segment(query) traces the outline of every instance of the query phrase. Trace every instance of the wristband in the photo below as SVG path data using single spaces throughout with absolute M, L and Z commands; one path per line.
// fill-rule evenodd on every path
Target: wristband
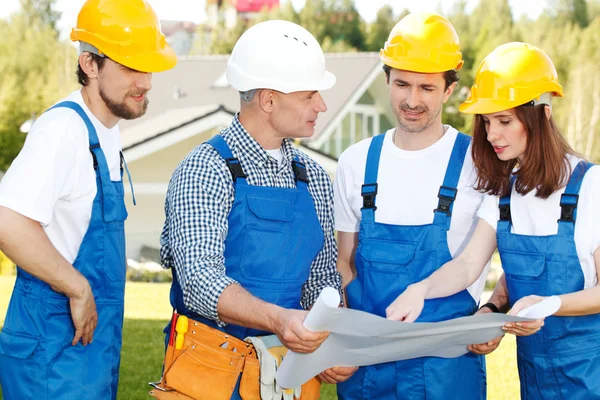
M 496 313 L 500 313 L 500 312 L 497 306 L 494 304 L 490 302 L 487 303 L 483 305 L 479 308 L 480 310 L 485 307 L 489 308 L 492 312 Z

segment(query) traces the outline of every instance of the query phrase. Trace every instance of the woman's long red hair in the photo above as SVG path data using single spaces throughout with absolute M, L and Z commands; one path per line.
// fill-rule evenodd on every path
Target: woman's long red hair
M 536 196 L 545 199 L 561 187 L 565 186 L 571 174 L 571 167 L 565 158 L 566 154 L 576 154 L 561 134 L 551 117 L 547 118 L 544 109 L 545 105 L 534 106 L 524 105 L 513 109 L 518 120 L 524 125 L 527 136 L 527 143 L 522 163 L 518 165 L 515 184 L 516 191 L 523 195 L 537 189 Z M 472 155 L 477 174 L 476 189 L 489 194 L 502 196 L 509 192 L 510 176 L 518 163 L 517 159 L 503 161 L 498 158 L 487 138 L 487 134 L 483 118 L 479 115 L 474 115 Z

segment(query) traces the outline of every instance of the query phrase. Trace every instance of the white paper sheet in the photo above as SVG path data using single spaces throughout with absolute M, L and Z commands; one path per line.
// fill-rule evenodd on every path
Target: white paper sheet
M 304 322 L 305 327 L 312 331 L 329 331 L 330 335 L 316 351 L 310 354 L 288 353 L 277 372 L 276 378 L 279 385 L 286 388 L 298 387 L 316 375 L 328 368 L 335 366 L 362 366 L 427 356 L 434 356 L 446 358 L 458 357 L 466 353 L 468 345 L 486 342 L 504 334 L 501 328 L 506 322 L 525 321 L 548 316 L 557 311 L 561 301 L 550 298 L 521 311 L 522 315 L 528 315 L 529 318 L 493 313 L 471 316 L 435 323 L 408 323 L 390 320 L 357 310 L 338 308 L 340 300 L 338 292 L 332 288 L 324 288 Z

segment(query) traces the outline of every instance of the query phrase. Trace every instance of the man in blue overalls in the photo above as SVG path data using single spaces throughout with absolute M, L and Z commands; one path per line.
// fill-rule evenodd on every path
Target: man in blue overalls
M 241 108 L 228 128 L 194 149 L 176 169 L 170 182 L 165 206 L 166 220 L 161 238 L 161 256 L 165 266 L 172 268 L 175 278 L 172 286 L 171 301 L 179 316 L 168 337 L 185 338 L 184 355 L 177 358 L 172 366 L 166 363 L 163 383 L 194 399 L 222 399 L 257 398 L 259 383 L 258 373 L 245 385 L 249 367 L 247 363 L 227 372 L 244 348 L 244 338 L 275 334 L 286 347 L 297 352 L 312 352 L 325 340 L 327 333 L 310 332 L 302 325 L 306 314 L 323 288 L 329 286 L 340 289 L 341 280 L 336 268 L 336 247 L 333 228 L 333 188 L 329 177 L 320 165 L 294 147 L 291 140 L 313 136 L 318 115 L 328 110 L 319 91 L 332 88 L 336 78 L 326 70 L 324 54 L 315 38 L 303 28 L 291 22 L 274 20 L 257 24 L 245 32 L 237 42 L 227 64 L 227 78 L 231 86 L 240 92 Z M 157 388 L 152 394 L 167 399 L 165 392 Z M 181 320 L 189 322 L 189 329 L 181 331 Z M 253 386 L 250 397 L 246 397 L 244 389 Z M 184 379 L 187 370 L 194 382 Z M 303 399 L 310 399 L 307 392 L 303 389 Z M 206 345 L 216 340 L 214 347 Z M 241 382 L 238 377 L 243 367 Z
M 470 235 L 483 196 L 472 188 L 476 177 L 470 154 L 470 138 L 450 126 L 442 124 L 442 109 L 457 85 L 457 71 L 463 64 L 458 37 L 452 25 L 443 17 L 434 13 L 412 13 L 401 20 L 393 29 L 381 54 L 389 90 L 391 107 L 396 117 L 396 127 L 382 134 L 362 141 L 348 148 L 339 158 L 335 187 L 335 213 L 339 247 L 338 267 L 345 285 L 348 307 L 395 319 L 393 301 L 411 284 L 425 278 L 462 250 Z M 469 353 L 461 357 L 449 359 L 430 357 L 361 367 L 348 381 L 338 384 L 338 398 L 343 399 L 412 399 L 484 399 L 486 394 L 484 361 L 481 355 Z M 434 322 L 472 315 L 477 309 L 478 300 L 485 283 L 481 278 L 469 289 L 450 297 L 426 302 L 419 322 Z
M 72 93 L 38 118 L 28 135 L 24 147 L 7 172 L 0 186 L 0 249 L 18 264 L 18 275 L 0 338 L 0 381 L 4 398 L 11 400 L 40 399 L 116 399 L 117 393 L 125 283 L 125 250 L 124 221 L 127 217 L 122 180 L 123 161 L 117 124 L 120 119 L 133 119 L 144 115 L 148 102 L 146 94 L 151 89 L 151 73 L 172 68 L 177 62 L 175 52 L 167 45 L 155 12 L 144 0 L 89 0 L 82 7 L 70 39 L 81 42 L 77 76 L 83 88 Z

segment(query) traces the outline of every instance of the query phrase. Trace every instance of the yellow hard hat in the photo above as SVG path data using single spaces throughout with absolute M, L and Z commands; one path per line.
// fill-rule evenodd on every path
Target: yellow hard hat
M 132 69 L 144 72 L 159 72 L 173 68 L 177 62 L 176 54 L 167 43 L 164 35 L 161 31 L 160 22 L 151 6 L 144 0 L 87 0 L 79 12 L 76 26 L 71 32 L 70 36 L 71 40 L 86 43 L 96 48 L 101 55 L 105 55 L 116 62 Z
M 407 15 L 394 26 L 384 47 L 380 52 L 380 57 L 383 63 L 393 68 L 409 71 L 424 73 L 436 73 L 460 69 L 464 63 L 460 49 L 460 44 L 458 36 L 450 22 L 441 15 L 430 12 L 416 12 Z
M 550 58 L 540 49 L 530 44 L 518 42 L 512 42 L 499 46 L 484 59 L 476 72 L 475 81 L 468 98 L 459 108 L 461 112 L 471 114 L 487 114 L 507 110 L 534 100 L 546 93 L 551 93 L 555 96 L 563 97 L 563 89 L 558 80 L 557 72 Z

